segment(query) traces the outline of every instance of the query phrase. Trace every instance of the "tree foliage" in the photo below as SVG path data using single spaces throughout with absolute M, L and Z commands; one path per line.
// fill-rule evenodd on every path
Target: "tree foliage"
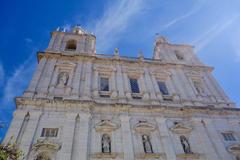
M 16 142 L 12 142 L 12 137 L 9 142 L 6 144 L 0 144 L 0 160 L 20 160 L 20 159 L 23 155 L 22 151 L 19 150 L 17 146 Z

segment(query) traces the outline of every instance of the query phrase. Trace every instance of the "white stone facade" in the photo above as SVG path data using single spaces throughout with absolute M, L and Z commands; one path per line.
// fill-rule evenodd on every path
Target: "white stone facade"
M 54 31 L 48 47 L 45 52 L 38 52 L 38 59 L 39 63 L 32 80 L 29 86 L 21 97 L 16 98 L 17 107 L 10 127 L 4 141 L 6 143 L 12 135 L 20 148 L 24 153 L 24 159 L 29 160 L 43 159 L 48 160 L 104 160 L 108 159 L 125 160 L 179 160 L 183 159 L 216 160 L 240 160 L 240 112 L 225 94 L 211 74 L 213 68 L 203 65 L 196 57 L 191 46 L 170 44 L 165 38 L 159 37 L 156 41 L 152 59 L 146 59 L 141 55 L 136 58 L 121 57 L 116 49 L 115 55 L 100 55 L 95 52 L 95 36 L 86 32 L 79 27 L 75 27 L 70 31 Z M 134 93 L 129 79 L 137 79 L 139 92 Z M 108 88 L 101 90 L 100 77 L 108 79 Z M 164 83 L 166 88 L 160 89 L 159 83 Z

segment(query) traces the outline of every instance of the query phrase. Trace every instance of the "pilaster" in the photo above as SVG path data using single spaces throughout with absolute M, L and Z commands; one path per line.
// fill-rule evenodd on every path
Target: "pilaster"
M 24 93 L 23 96 L 26 97 L 32 97 L 35 93 L 36 88 L 42 73 L 45 65 L 46 63 L 46 59 L 44 56 L 40 61 L 38 65 L 37 64 L 37 68 L 30 83 L 30 84 L 27 89 Z
M 75 123 L 76 113 L 66 113 L 65 120 L 63 128 L 63 133 L 62 144 L 61 151 L 60 149 L 58 156 L 57 154 L 57 159 L 62 160 L 69 160 L 71 159 L 72 147 L 74 133 Z
M 203 119 L 203 120 L 205 124 L 205 126 L 204 126 L 207 132 L 209 139 L 212 141 L 213 145 L 217 152 L 218 156 L 220 160 L 226 160 L 231 159 L 231 157 L 224 146 L 224 145 L 221 140 L 221 138 L 218 134 L 214 125 L 211 119 L 208 119 L 207 118 Z
M 130 122 L 129 124 L 130 117 L 127 115 L 123 115 L 125 114 L 121 115 L 120 116 L 121 123 L 122 137 L 123 148 L 124 156 L 124 160 L 133 160 L 134 158 L 133 143 L 132 139 L 132 135 L 130 127 Z
M 167 160 L 176 160 L 176 154 L 174 150 L 173 144 L 171 140 L 169 135 L 167 126 L 166 125 L 166 119 L 162 117 L 157 117 L 156 119 L 159 131 L 160 136 L 160 140 L 162 141 L 164 151 L 166 154 Z

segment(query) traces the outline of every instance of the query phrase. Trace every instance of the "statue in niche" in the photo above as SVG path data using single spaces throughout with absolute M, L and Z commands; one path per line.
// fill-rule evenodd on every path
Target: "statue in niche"
M 180 139 L 181 143 L 184 151 L 184 153 L 189 154 L 193 153 L 191 151 L 190 145 L 186 137 L 182 135 L 181 134 Z
M 144 150 L 145 153 L 153 153 L 152 147 L 149 136 L 148 135 L 144 135 L 143 134 L 142 139 Z
M 36 160 L 51 160 L 47 155 L 43 154 L 39 154 L 35 159 Z
M 201 84 L 199 83 L 201 82 L 194 81 L 194 86 L 197 91 L 198 94 L 204 94 L 204 90 Z
M 57 85 L 61 87 L 62 87 L 66 86 L 69 78 L 69 74 L 66 72 L 61 72 L 60 74 L 59 72 L 58 78 Z
M 111 153 L 111 140 L 109 135 L 107 134 L 103 134 L 102 139 L 102 153 Z

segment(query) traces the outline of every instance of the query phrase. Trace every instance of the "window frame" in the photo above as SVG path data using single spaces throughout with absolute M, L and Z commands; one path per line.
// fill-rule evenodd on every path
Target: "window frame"
M 132 95 L 133 94 L 140 94 L 141 93 L 139 85 L 139 81 L 138 78 L 129 77 L 129 83 Z M 133 86 L 134 85 L 136 86 Z
M 237 141 L 236 137 L 235 137 L 233 132 L 222 132 L 221 134 L 225 142 L 226 141 L 230 142 Z
M 157 82 L 158 88 L 160 92 L 163 96 L 170 96 L 170 93 L 166 83 L 166 81 L 164 81 L 158 80 Z M 163 84 L 163 86 L 159 85 L 162 84 Z M 164 88 L 161 88 L 162 87 Z
M 65 51 L 76 51 L 77 49 L 77 41 L 74 39 L 69 39 L 71 40 L 67 40 L 65 47 Z M 69 48 L 69 46 L 72 46 L 70 45 L 74 45 L 74 47 Z
M 50 138 L 54 138 L 58 137 L 59 132 L 59 128 L 42 128 L 42 129 L 40 137 Z

